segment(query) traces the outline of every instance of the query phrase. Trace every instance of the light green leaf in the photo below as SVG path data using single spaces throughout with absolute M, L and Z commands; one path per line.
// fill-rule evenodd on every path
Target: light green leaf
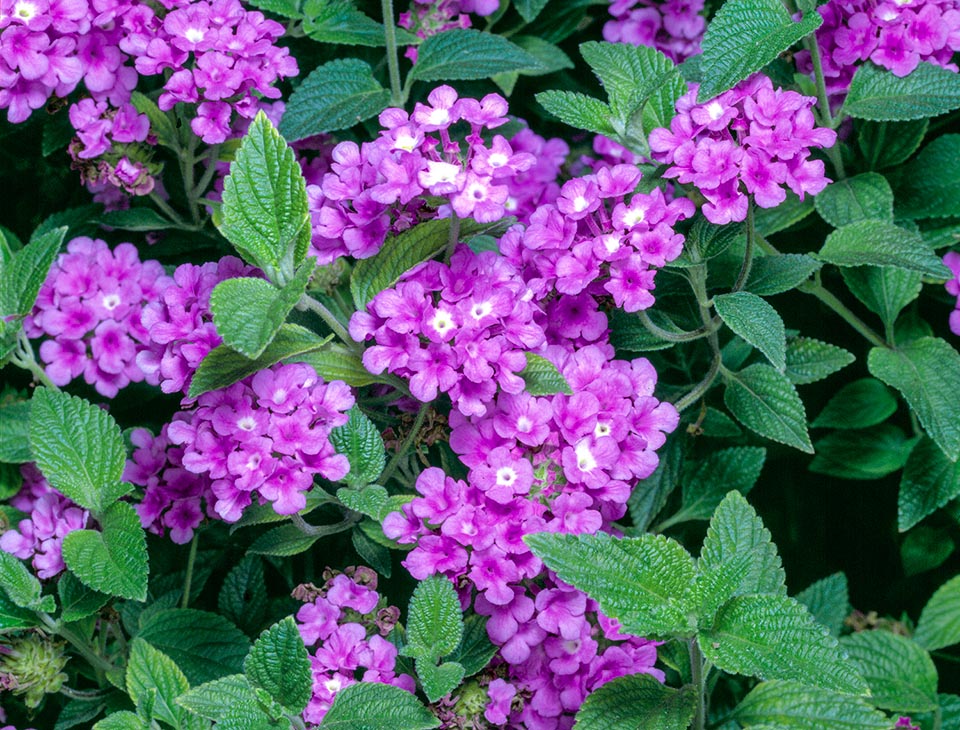
M 483 670 L 499 649 L 491 643 L 486 630 L 487 618 L 471 612 L 465 617 L 463 634 L 459 644 L 455 650 L 447 656 L 447 661 L 456 662 L 465 668 L 465 676 L 469 677 Z
M 264 573 L 261 559 L 253 555 L 247 555 L 226 575 L 218 597 L 218 611 L 239 627 L 248 631 L 252 628 L 260 628 L 267 611 L 267 599 L 264 589 Z
M 960 175 L 960 134 L 947 134 L 937 138 L 923 148 L 920 153 L 897 174 L 896 215 L 905 218 L 942 218 L 960 215 L 960 192 L 954 182 Z
M 956 576 L 942 585 L 933 595 L 924 608 L 919 619 L 914 637 L 917 644 L 930 652 L 960 642 L 960 594 L 960 576 Z
M 126 672 L 126 689 L 135 705 L 150 692 L 154 693 L 151 717 L 177 728 L 181 727 L 183 717 L 186 713 L 176 704 L 176 699 L 189 690 L 189 684 L 183 673 L 170 658 L 138 637 L 132 641 Z
M 347 423 L 332 430 L 330 440 L 337 452 L 346 456 L 350 465 L 350 469 L 344 480 L 356 488 L 369 484 L 377 480 L 387 464 L 383 439 L 377 426 L 355 405 L 349 412 L 349 418 Z
M 559 393 L 572 394 L 570 386 L 554 364 L 542 356 L 526 351 L 527 366 L 519 374 L 524 380 L 526 384 L 525 390 L 532 395 L 537 396 L 551 395 Z
M 668 687 L 649 674 L 634 674 L 619 677 L 602 685 L 587 697 L 576 716 L 576 729 L 584 730 L 686 730 L 692 720 L 696 705 L 695 692 L 690 684 L 679 690 Z
M 312 695 L 312 677 L 309 656 L 296 624 L 292 617 L 288 616 L 261 633 L 244 662 L 244 672 L 252 684 L 265 690 L 273 700 L 295 713 L 303 712 Z
M 294 153 L 263 113 L 259 112 L 242 141 L 224 183 L 220 230 L 245 259 L 261 268 L 277 283 L 290 276 L 303 260 L 310 242 L 311 230 L 305 182 Z
M 290 96 L 280 127 L 281 134 L 292 142 L 322 133 L 346 129 L 378 114 L 390 104 L 390 93 L 373 76 L 370 66 L 361 60 L 350 58 L 333 60 L 320 66 L 310 73 Z
M 0 420 L 3 424 L 0 434 L 0 463 L 13 464 L 21 464 L 34 460 L 30 448 L 29 435 L 30 413 L 30 401 L 11 400 L 0 402 Z
M 786 363 L 786 343 L 785 328 L 781 318 L 774 307 L 757 295 L 744 291 L 714 296 L 713 302 L 717 312 L 726 325 L 736 334 L 761 351 L 778 370 L 784 370 Z
M 698 101 L 702 103 L 716 96 L 762 68 L 805 36 L 817 29 L 823 21 L 817 12 L 808 12 L 799 23 L 794 23 L 785 7 L 777 0 L 726 0 L 709 25 L 702 41 L 703 54 L 702 61 L 703 81 L 698 92 Z
M 71 573 L 65 572 L 59 578 L 57 582 L 57 588 L 60 599 L 61 611 L 60 619 L 65 622 L 72 622 L 86 617 L 98 611 L 110 600 L 110 596 L 87 587 Z
M 106 594 L 141 601 L 146 600 L 149 569 L 145 534 L 133 506 L 125 502 L 117 502 L 108 508 L 99 519 L 102 532 L 86 529 L 73 531 L 64 538 L 62 550 L 66 567 L 88 587 Z
M 563 580 L 585 592 L 600 603 L 601 609 L 606 615 L 619 619 L 624 632 L 642 636 L 692 635 L 691 614 L 695 568 L 693 559 L 679 543 L 663 536 L 646 534 L 640 537 L 617 539 L 605 533 L 576 535 L 553 533 L 534 533 L 523 538 L 539 558 Z
M 542 106 L 561 121 L 575 128 L 589 131 L 609 137 L 615 137 L 618 133 L 611 123 L 612 111 L 605 102 L 578 92 L 553 90 L 536 93 L 535 99 Z
M 830 400 L 818 416 L 811 423 L 811 427 L 826 427 L 842 429 L 858 429 L 880 424 L 896 412 L 898 402 L 893 392 L 884 384 L 874 378 L 864 378 L 852 382 L 842 387 Z
M 878 170 L 902 163 L 915 153 L 919 147 L 929 127 L 929 120 L 925 118 L 907 122 L 875 122 L 863 121 L 857 125 L 857 142 L 871 170 Z
M 22 561 L 10 553 L 0 550 L 0 586 L 17 606 L 25 608 L 34 608 L 40 602 L 41 588 L 39 581 L 29 570 Z
M 821 260 L 840 266 L 890 266 L 918 272 L 941 279 L 949 278 L 949 272 L 940 260 L 917 233 L 878 219 L 857 221 L 837 229 L 828 236 L 818 255 Z
M 901 713 L 933 712 L 937 706 L 937 671 L 929 654 L 908 638 L 882 630 L 856 632 L 841 639 L 841 646 L 858 666 L 869 686 L 871 694 L 870 703 L 879 708 Z
M 361 682 L 344 688 L 337 693 L 335 700 L 320 726 L 321 730 L 385 730 L 428 730 L 440 726 L 440 721 L 409 692 L 391 685 Z
M 450 580 L 443 576 L 432 576 L 419 583 L 413 593 L 408 610 L 407 633 L 407 644 L 402 652 L 404 656 L 409 656 L 435 663 L 438 659 L 454 651 L 460 643 L 464 628 L 463 619 L 458 596 Z
M 387 509 L 390 501 L 388 491 L 382 486 L 372 484 L 361 489 L 342 488 L 337 491 L 337 497 L 347 508 L 368 516 L 378 521 L 382 520 L 386 515 L 385 509 Z
M 250 3 L 253 7 L 292 19 L 299 19 L 302 17 L 301 6 L 302 4 L 301 0 L 255 0 Z
M 410 72 L 411 78 L 423 81 L 468 80 L 488 78 L 496 74 L 513 71 L 536 70 L 542 67 L 538 59 L 504 37 L 471 29 L 458 29 L 442 31 L 426 39 L 418 48 L 417 63 Z
M 438 665 L 426 659 L 417 658 L 415 662 L 416 671 L 422 685 L 425 694 L 430 702 L 435 702 L 451 692 L 461 683 L 465 675 L 465 668 L 457 662 L 445 662 Z
M 764 679 L 793 680 L 825 689 L 855 694 L 864 694 L 868 687 L 852 663 L 843 656 L 836 639 L 830 636 L 822 625 L 818 624 L 802 604 L 789 597 L 772 595 L 737 596 L 721 608 L 712 627 L 700 632 L 700 646 L 705 656 L 719 668 L 727 672 Z
M 892 721 L 861 698 L 789 681 L 768 681 L 757 685 L 741 702 L 734 711 L 733 718 L 747 728 L 762 728 L 766 730 L 843 730 L 889 730 Z
M 93 730 L 149 730 L 149 724 L 135 713 L 125 710 L 121 710 L 110 714 L 98 722 L 93 726 Z
M 14 253 L 12 261 L 0 268 L 0 320 L 12 316 L 24 316 L 30 313 L 36 300 L 39 290 L 60 250 L 67 228 L 59 227 L 45 233 Z
M 852 80 L 841 112 L 857 118 L 875 121 L 900 121 L 917 120 L 940 115 L 960 107 L 960 78 L 950 70 L 922 61 L 914 71 L 904 77 L 900 77 L 869 62 L 858 68 Z
M 945 505 L 960 493 L 960 462 L 950 462 L 940 448 L 929 437 L 923 437 L 914 448 L 906 464 L 900 484 L 898 503 L 898 530 L 903 533 L 913 527 L 926 517 Z
M 659 526 L 661 530 L 670 525 L 689 520 L 707 520 L 713 515 L 715 510 L 730 490 L 736 490 L 745 495 L 752 489 L 759 477 L 765 461 L 766 449 L 759 447 L 734 447 L 709 453 L 705 458 L 688 462 L 684 466 L 681 482 L 683 490 L 683 497 L 681 509 Z
M 782 254 L 774 256 L 763 256 L 755 259 L 751 268 L 746 289 L 756 295 L 769 296 L 785 292 L 793 289 L 805 281 L 821 267 L 820 263 L 806 254 Z
M 867 308 L 879 315 L 887 327 L 892 327 L 902 309 L 919 296 L 922 286 L 923 275 L 918 272 L 896 268 L 863 266 L 842 269 L 841 273 L 848 288 Z
M 787 344 L 785 373 L 790 381 L 795 384 L 807 384 L 821 380 L 854 362 L 855 358 L 853 354 L 837 346 L 808 337 L 798 337 L 789 339 Z
M 725 405 L 739 421 L 760 435 L 808 453 L 814 453 L 807 430 L 805 409 L 795 388 L 787 377 L 768 365 L 754 364 L 737 373 L 730 374 L 724 396 Z
M 841 571 L 820 580 L 812 584 L 798 594 L 796 598 L 799 602 L 805 605 L 817 621 L 827 627 L 833 637 L 838 637 L 844 625 L 844 621 L 850 611 L 848 587 L 846 577 Z
M 843 430 L 831 432 L 816 442 L 815 447 L 816 454 L 809 466 L 810 471 L 846 479 L 872 480 L 881 478 L 901 469 L 904 465 L 916 441 L 912 438 L 908 439 L 900 428 L 888 423 L 861 430 Z
M 893 193 L 888 182 L 881 174 L 868 172 L 831 183 L 815 197 L 815 207 L 823 219 L 835 228 L 865 220 L 882 220 L 893 224 Z
M 342 346 L 332 343 L 320 350 L 314 350 L 290 359 L 295 362 L 304 362 L 310 365 L 325 382 L 340 380 L 353 387 L 359 387 L 381 382 L 386 382 L 384 378 L 372 374 L 365 369 L 360 358 L 354 353 Z
M 263 730 L 277 726 L 260 706 L 254 689 L 244 675 L 233 674 L 204 684 L 189 691 L 178 699 L 178 704 L 197 715 L 217 722 L 217 730 Z
M 899 390 L 918 417 L 925 430 L 951 460 L 955 461 L 960 454 L 960 403 L 954 395 L 960 391 L 960 354 L 945 341 L 939 338 L 923 337 L 894 349 L 873 348 L 868 357 L 868 368 L 872 375 Z
M 512 0 L 513 5 L 526 23 L 531 23 L 542 11 L 550 0 Z

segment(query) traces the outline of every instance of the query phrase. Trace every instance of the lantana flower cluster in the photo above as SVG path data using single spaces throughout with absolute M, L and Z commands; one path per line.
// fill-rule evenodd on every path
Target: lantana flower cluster
M 706 28 L 706 20 L 701 14 L 704 8 L 704 0 L 614 0 L 609 7 L 609 13 L 615 18 L 606 22 L 603 28 L 604 40 L 657 48 L 677 64 L 700 52 L 700 43 Z
M 774 88 L 768 76 L 757 74 L 704 104 L 697 104 L 698 85 L 691 83 L 691 90 L 677 101 L 677 113 L 668 128 L 653 129 L 649 141 L 656 160 L 671 165 L 663 175 L 696 186 L 707 202 L 703 206 L 703 214 L 713 223 L 722 224 L 746 219 L 749 196 L 762 208 L 772 208 L 784 202 L 787 187 L 802 199 L 807 194 L 818 194 L 830 181 L 825 177 L 823 161 L 810 158 L 811 149 L 831 147 L 837 138 L 833 130 L 816 126 L 811 108 L 816 100 L 793 91 Z
M 949 325 L 952 332 L 956 335 L 960 335 L 960 253 L 952 251 L 946 254 L 943 258 L 943 262 L 950 270 L 953 276 L 945 285 L 947 292 L 957 298 L 954 310 L 950 315 L 949 320 Z
M 81 376 L 103 396 L 111 398 L 130 383 L 143 381 L 147 376 L 137 363 L 136 356 L 148 343 L 147 327 L 141 319 L 144 304 L 158 298 L 173 283 L 156 260 L 141 261 L 136 246 L 123 242 L 111 250 L 104 240 L 79 237 L 69 241 L 66 250 L 54 263 L 41 289 L 33 310 L 24 322 L 24 330 L 30 338 L 47 337 L 39 347 L 47 376 L 56 384 L 62 386 Z
M 458 28 L 470 28 L 472 24 L 470 17 L 471 12 L 481 17 L 492 15 L 499 7 L 499 0 L 413 0 L 409 11 L 401 13 L 398 19 L 399 26 L 412 32 L 422 40 L 447 30 Z M 417 46 L 409 46 L 403 54 L 412 62 L 417 63 Z
M 338 690 L 361 681 L 388 684 L 415 692 L 415 680 L 409 675 L 396 672 L 397 647 L 385 638 L 393 629 L 399 617 L 399 608 L 387 604 L 377 591 L 377 573 L 366 567 L 348 567 L 343 573 L 327 570 L 324 574 L 326 581 L 322 587 L 305 586 L 294 593 L 301 594 L 308 601 L 296 614 L 299 631 L 307 647 L 317 647 L 310 658 L 313 678 L 313 695 L 302 715 L 307 723 L 319 724 L 331 706 Z

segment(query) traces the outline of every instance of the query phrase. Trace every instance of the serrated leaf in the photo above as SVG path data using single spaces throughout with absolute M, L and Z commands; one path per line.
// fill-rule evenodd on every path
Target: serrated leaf
M 762 68 L 784 51 L 820 26 L 822 18 L 817 12 L 807 12 L 799 23 L 794 23 L 785 7 L 776 0 L 727 0 L 710 23 L 702 41 L 702 66 L 703 78 L 698 95 L 698 102 L 702 103 L 716 96 Z
M 687 685 L 679 690 L 668 687 L 649 674 L 634 674 L 619 677 L 600 686 L 586 698 L 576 716 L 576 727 L 580 730 L 645 730 L 651 728 L 658 730 L 686 730 L 693 718 L 696 707 L 696 698 L 692 685 Z
M 333 704 L 320 725 L 320 730 L 396 730 L 400 728 L 407 730 L 430 730 L 439 726 L 441 722 L 409 692 L 391 685 L 361 682 L 346 687 L 338 692 Z
M 808 279 L 815 272 L 820 269 L 821 264 L 810 256 L 803 254 L 782 254 L 774 256 L 763 256 L 755 259 L 751 268 L 749 278 L 745 288 L 754 294 L 762 296 L 769 296 L 785 292 L 793 289 Z
M 455 662 L 464 667 L 466 677 L 470 677 L 484 669 L 499 649 L 490 641 L 486 628 L 488 618 L 471 612 L 465 617 L 463 635 L 457 648 L 446 657 L 448 661 Z
M 76 700 L 70 700 L 63 707 L 52 730 L 66 730 L 91 721 L 97 717 L 105 709 L 106 705 L 103 701 Z
M 547 4 L 549 0 L 512 0 L 513 5 L 526 23 L 531 23 L 542 11 Z
M 418 48 L 417 63 L 410 72 L 410 78 L 425 81 L 463 80 L 482 79 L 501 73 L 541 68 L 540 62 L 533 56 L 504 37 L 471 29 L 456 28 L 441 32 L 426 39 Z
M 267 597 L 263 589 L 264 577 L 262 562 L 257 556 L 247 555 L 227 574 L 218 596 L 218 611 L 239 627 L 248 631 L 259 626 L 265 617 L 267 608 Z
M 225 728 L 229 730 L 259 730 L 277 726 L 259 704 L 254 689 L 244 675 L 234 674 L 204 684 L 189 691 L 178 699 L 178 704 L 199 716 L 216 721 L 218 730 Z
M 836 392 L 818 416 L 811 423 L 811 427 L 825 427 L 841 429 L 855 429 L 864 428 L 880 424 L 896 412 L 898 403 L 894 393 L 884 384 L 874 378 L 864 378 L 849 383 Z
M 60 619 L 64 622 L 72 622 L 86 617 L 98 611 L 110 600 L 110 596 L 87 587 L 71 573 L 65 572 L 58 578 L 57 587 L 61 608 Z
M 920 62 L 916 69 L 906 76 L 900 77 L 868 61 L 858 68 L 851 81 L 841 112 L 856 118 L 877 121 L 907 121 L 933 117 L 960 108 L 960 78 L 950 70 L 936 66 L 928 62 Z
M 41 235 L 13 254 L 12 261 L 0 268 L 0 319 L 15 316 L 24 316 L 29 314 L 35 302 L 39 291 L 51 267 L 59 252 L 62 242 L 67 231 L 67 227 L 59 227 Z
M 685 463 L 681 479 L 683 494 L 681 509 L 661 524 L 660 529 L 682 521 L 710 519 L 716 509 L 730 490 L 736 490 L 745 495 L 752 489 L 759 477 L 765 461 L 766 449 L 759 447 L 735 447 L 712 452 L 702 459 Z
M 585 592 L 600 603 L 601 610 L 607 615 L 619 619 L 624 632 L 642 636 L 691 635 L 693 628 L 690 623 L 692 595 L 695 572 L 694 560 L 678 542 L 660 535 L 644 535 L 640 537 L 617 539 L 605 533 L 574 535 L 554 533 L 534 533 L 523 538 L 535 554 L 563 580 Z
M 525 390 L 533 396 L 543 396 L 561 393 L 571 395 L 573 392 L 563 376 L 552 362 L 541 356 L 530 352 L 526 352 L 527 366 L 518 373 L 525 382 Z
M 513 42 L 536 58 L 540 64 L 540 68 L 522 71 L 523 75 L 538 76 L 556 72 L 561 70 L 574 68 L 574 64 L 566 53 L 558 46 L 535 35 L 518 35 L 510 37 Z
M 141 601 L 146 600 L 149 569 L 145 534 L 133 506 L 125 502 L 117 502 L 108 508 L 99 519 L 102 532 L 86 529 L 70 532 L 64 539 L 62 548 L 64 560 L 68 569 L 90 588 L 106 594 Z
M 253 7 L 280 15 L 287 18 L 298 19 L 302 18 L 302 13 L 300 9 L 302 4 L 301 0 L 256 0 L 250 3 Z
M 240 630 L 222 616 L 194 609 L 167 608 L 154 612 L 144 618 L 138 636 L 171 658 L 181 669 L 193 687 L 241 670 L 243 661 L 249 651 L 250 643 Z
M 30 448 L 29 435 L 30 413 L 30 401 L 13 400 L 0 402 L 0 421 L 4 425 L 0 432 L 0 463 L 11 464 L 21 464 L 34 460 Z
M 668 267 L 685 268 L 698 265 L 721 254 L 733 245 L 745 243 L 745 233 L 743 225 L 737 223 L 720 226 L 710 223 L 704 216 L 697 216 L 687 234 L 683 251 L 680 256 L 667 264 Z
M 343 488 L 338 490 L 337 497 L 347 508 L 370 517 L 378 521 L 382 520 L 386 515 L 385 509 L 389 503 L 389 494 L 385 488 L 374 484 L 361 489 L 353 489 Z
M 25 608 L 33 608 L 40 602 L 41 586 L 38 579 L 33 575 L 22 561 L 10 553 L 0 550 L 0 586 L 6 594 L 17 606 Z
M 818 254 L 818 259 L 840 266 L 890 266 L 917 272 L 942 279 L 949 278 L 949 272 L 940 260 L 917 233 L 878 219 L 871 219 L 849 224 L 837 229 L 830 234 Z
M 553 90 L 536 93 L 535 99 L 545 109 L 563 122 L 575 128 L 585 130 L 610 137 L 616 136 L 617 132 L 610 122 L 612 112 L 607 103 L 578 92 Z
M 891 721 L 861 698 L 813 687 L 790 681 L 768 681 L 757 685 L 734 710 L 733 717 L 745 727 L 769 730 L 856 730 L 889 730 Z
M 130 486 L 121 482 L 125 461 L 125 451 L 120 430 L 113 418 L 105 411 L 80 398 L 46 388 L 37 388 L 31 401 L 30 438 L 34 457 L 40 470 L 53 487 L 84 508 L 100 513 L 129 491 Z
M 815 473 L 825 474 L 845 479 L 871 480 L 881 478 L 901 469 L 906 462 L 916 440 L 907 438 L 901 429 L 890 424 L 882 424 L 866 429 L 833 431 L 815 442 L 816 453 L 808 468 Z
M 266 690 L 273 700 L 295 713 L 303 712 L 312 695 L 312 677 L 309 656 L 296 624 L 292 617 L 288 616 L 260 634 L 244 662 L 244 672 L 252 684 Z
M 882 220 L 893 224 L 893 192 L 885 177 L 877 173 L 868 172 L 831 183 L 815 197 L 815 206 L 817 211 L 825 221 L 835 228 L 865 220 Z
M 666 444 L 658 451 L 659 462 L 655 472 L 638 484 L 629 497 L 628 504 L 631 519 L 637 532 L 644 532 L 652 523 L 657 514 L 664 508 L 669 497 L 680 482 L 680 478 L 684 455 L 682 434 L 668 437 Z
M 786 363 L 786 343 L 785 328 L 781 318 L 774 307 L 757 295 L 744 291 L 718 295 L 713 298 L 715 309 L 726 325 L 736 334 L 762 352 L 778 370 L 784 370 Z
M 899 164 L 905 161 L 917 151 L 929 127 L 929 119 L 925 118 L 907 122 L 875 122 L 863 121 L 857 125 L 857 142 L 871 170 L 877 170 Z
M 147 722 L 141 718 L 135 713 L 125 710 L 121 710 L 110 714 L 96 723 L 93 727 L 93 730 L 148 730 L 149 726 Z
M 873 348 L 868 357 L 868 368 L 872 375 L 900 391 L 928 434 L 953 462 L 960 456 L 960 402 L 954 396 L 960 389 L 960 354 L 943 339 L 923 337 L 893 349 Z
M 344 480 L 356 488 L 375 482 L 386 466 L 386 457 L 383 439 L 377 426 L 355 405 L 349 412 L 348 423 L 333 429 L 330 435 L 330 441 L 338 453 L 345 455 L 349 461 L 350 469 Z
M 310 38 L 318 42 L 375 47 L 385 46 L 385 30 L 383 25 L 358 10 L 347 0 L 314 0 L 305 4 L 303 13 L 306 17 L 304 24 L 304 30 Z M 402 28 L 394 28 L 398 44 L 418 43 L 419 39 Z
M 284 137 L 292 142 L 322 133 L 346 129 L 380 113 L 390 103 L 390 92 L 375 79 L 368 64 L 358 59 L 336 59 L 320 66 L 310 73 L 290 96 L 279 128 Z
M 838 637 L 844 625 L 844 621 L 850 611 L 848 587 L 846 576 L 841 572 L 837 572 L 812 584 L 795 596 L 798 601 L 806 606 L 817 621 L 827 627 L 833 637 Z
M 901 481 L 898 502 L 898 529 L 903 533 L 937 510 L 960 494 L 960 462 L 950 462 L 940 448 L 929 437 L 923 437 L 914 448 L 907 461 Z
M 141 639 L 136 638 L 132 641 L 126 672 L 126 689 L 134 703 L 139 705 L 141 698 L 151 691 L 155 694 L 150 718 L 165 722 L 174 727 L 181 727 L 183 712 L 175 700 L 189 689 L 189 684 L 183 673 L 170 658 Z
M 902 713 L 933 712 L 937 706 L 937 671 L 929 654 L 908 638 L 883 630 L 873 630 L 855 633 L 841 639 L 841 646 L 859 667 L 870 688 L 871 695 L 870 703 L 879 708 Z
M 886 327 L 892 328 L 901 310 L 918 297 L 922 287 L 923 276 L 920 272 L 888 267 L 873 267 L 866 266 L 841 269 L 841 273 L 848 288 L 867 308 L 880 316 Z
M 960 576 L 956 576 L 939 587 L 925 606 L 920 616 L 914 636 L 915 642 L 925 649 L 931 651 L 955 644 L 960 642 L 960 613 L 957 609 L 960 604 Z
M 459 686 L 465 675 L 464 667 L 457 662 L 447 662 L 437 665 L 428 660 L 418 658 L 415 662 L 416 671 L 422 685 L 425 695 L 430 702 L 436 702 Z
M 849 365 L 856 359 L 854 355 L 843 348 L 811 338 L 798 337 L 788 340 L 786 354 L 786 368 L 785 373 L 790 381 L 795 384 L 807 384 L 821 380 Z
M 724 671 L 764 679 L 794 680 L 817 687 L 854 694 L 864 694 L 868 686 L 849 660 L 844 658 L 836 639 L 830 636 L 822 625 L 818 624 L 802 604 L 786 596 L 764 595 L 736 596 L 721 608 L 712 627 L 700 632 L 700 646 L 707 659 Z
M 760 435 L 808 453 L 814 453 L 807 429 L 805 409 L 795 388 L 787 377 L 768 365 L 754 364 L 737 373 L 730 373 L 724 396 L 725 405 L 739 421 Z
M 942 218 L 960 215 L 960 193 L 953 183 L 960 175 L 960 134 L 947 134 L 935 139 L 923 148 L 920 154 L 897 173 L 896 208 L 897 215 L 904 218 Z
M 359 356 L 342 346 L 331 343 L 320 350 L 314 350 L 291 358 L 291 362 L 303 362 L 311 366 L 324 381 L 340 380 L 353 387 L 360 387 L 386 381 L 379 376 L 375 376 L 365 369 Z
M 450 580 L 443 576 L 432 576 L 419 583 L 413 593 L 408 610 L 407 631 L 407 642 L 402 654 L 434 663 L 440 658 L 454 651 L 460 643 L 464 631 L 463 619 L 458 596 Z
M 291 275 L 305 257 L 312 236 L 305 181 L 294 153 L 263 112 L 259 112 L 243 139 L 225 180 L 222 198 L 220 230 L 246 260 L 258 266 L 274 280 L 278 269 L 286 269 L 286 276 Z

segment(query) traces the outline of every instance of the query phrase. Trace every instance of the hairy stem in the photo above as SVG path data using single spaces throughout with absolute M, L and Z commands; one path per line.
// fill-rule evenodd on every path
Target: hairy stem
M 819 48 L 815 35 L 809 35 L 803 41 L 805 48 L 809 51 L 814 69 L 820 119 L 823 125 L 835 129 L 843 120 L 843 116 L 834 118 L 831 112 Z M 825 150 L 839 178 L 846 178 L 845 166 L 838 146 L 834 144 L 833 146 Z
M 352 350 L 357 350 L 358 344 L 352 338 L 342 323 L 320 302 L 306 294 L 303 294 L 298 302 L 298 307 L 310 311 L 319 316 L 337 337 Z
M 40 620 L 47 629 L 52 633 L 60 636 L 73 646 L 77 651 L 98 673 L 112 671 L 117 668 L 101 656 L 94 652 L 92 648 L 70 629 L 60 622 L 56 621 L 47 614 L 43 613 L 38 613 Z
M 748 200 L 748 205 L 746 221 L 746 244 L 744 256 L 741 268 L 736 281 L 733 286 L 732 291 L 735 292 L 740 291 L 745 285 L 748 279 L 752 266 L 756 235 L 755 224 L 755 207 L 752 195 Z
M 695 638 L 691 638 L 688 643 L 689 654 L 691 669 L 691 681 L 695 692 L 696 708 L 693 722 L 691 726 L 692 730 L 704 730 L 706 725 L 707 710 L 706 677 L 704 670 L 704 659 L 698 644 Z
M 405 96 L 400 77 L 398 51 L 395 28 L 393 0 L 381 0 L 387 61 L 388 65 L 391 91 L 391 103 L 396 107 L 403 107 L 405 100 Z
M 876 332 L 865 323 L 834 295 L 823 286 L 818 275 L 815 281 L 802 284 L 798 290 L 811 295 L 817 298 L 838 315 L 872 344 L 879 347 L 888 347 L 888 343 Z
M 719 355 L 715 354 L 710 367 L 706 375 L 703 380 L 687 393 L 674 403 L 674 405 L 678 412 L 682 412 L 702 398 L 710 388 L 718 375 L 720 368 L 721 360 Z
M 199 533 L 195 531 L 191 542 L 183 588 L 183 595 L 181 601 L 181 608 L 186 609 L 189 605 L 192 580 L 198 546 L 199 537 Z
M 308 524 L 300 514 L 295 513 L 290 516 L 292 522 L 300 531 L 309 536 L 319 537 L 333 534 L 344 531 L 360 520 L 361 516 L 355 513 L 350 513 L 339 522 L 328 525 L 321 525 L 317 526 Z
M 59 387 L 52 382 L 44 370 L 36 360 L 32 347 L 25 332 L 21 329 L 17 337 L 16 348 L 11 358 L 11 362 L 18 367 L 28 371 L 33 375 L 36 380 L 52 390 L 59 391 Z
M 708 336 L 710 332 L 715 330 L 719 323 L 719 320 L 711 320 L 711 323 L 690 331 L 676 332 L 671 332 L 660 327 L 650 319 L 649 315 L 644 311 L 637 312 L 639 320 L 650 333 L 659 338 L 669 342 L 687 342 L 696 340 Z

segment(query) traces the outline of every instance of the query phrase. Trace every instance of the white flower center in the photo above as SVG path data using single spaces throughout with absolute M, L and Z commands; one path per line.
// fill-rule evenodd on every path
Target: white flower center
M 426 169 L 420 173 L 420 181 L 425 187 L 429 187 L 439 183 L 453 183 L 461 168 L 457 165 L 450 163 L 433 161 L 428 163 Z
M 597 463 L 589 448 L 588 440 L 583 440 L 576 445 L 575 450 L 578 468 L 583 472 L 590 471 L 596 467 Z
M 430 326 L 438 332 L 442 336 L 451 330 L 455 328 L 455 323 L 449 311 L 438 309 L 429 322 Z
M 517 430 L 521 432 L 528 432 L 531 428 L 533 424 L 530 418 L 524 415 L 519 417 L 517 421 Z
M 492 311 L 492 305 L 487 301 L 475 303 L 471 309 L 471 315 L 474 319 L 479 320 L 483 319 L 485 317 L 490 315 Z
M 204 31 L 199 28 L 190 27 L 185 30 L 184 36 L 188 42 L 195 44 L 201 42 L 205 35 Z
M 577 212 L 581 212 L 585 210 L 589 207 L 589 201 L 582 195 L 578 195 L 580 196 L 575 197 L 572 202 L 574 210 Z
M 496 473 L 496 485 L 509 487 L 512 486 L 517 479 L 517 472 L 511 467 L 505 466 L 499 468 Z
M 506 212 L 512 212 L 518 210 L 518 200 L 513 196 L 508 196 L 508 197 L 504 204 L 504 208 Z
M 488 158 L 488 164 L 492 167 L 498 168 L 503 166 L 507 164 L 508 158 L 505 154 L 501 153 L 492 153 Z
M 26 22 L 35 17 L 38 11 L 36 4 L 27 0 L 19 0 L 14 4 L 13 11 L 13 15 L 17 18 Z
M 103 295 L 101 301 L 103 306 L 107 311 L 112 311 L 120 305 L 122 301 L 120 296 L 115 293 Z
M 410 152 L 417 147 L 417 139 L 408 132 L 404 131 L 399 133 L 394 141 L 394 149 L 398 149 Z
M 607 234 L 602 237 L 602 242 L 608 253 L 612 254 L 618 251 L 621 246 L 621 241 L 620 237 L 614 234 Z
M 428 115 L 427 120 L 430 125 L 443 126 L 448 125 L 450 119 L 448 110 L 444 109 L 432 109 Z
M 723 115 L 724 111 L 723 106 L 717 101 L 712 101 L 707 105 L 706 110 L 708 115 L 712 121 L 716 121 Z
M 645 220 L 645 210 L 641 207 L 636 207 L 632 208 L 628 208 L 625 213 L 623 219 L 624 225 L 628 227 L 633 227 Z
M 237 421 L 237 427 L 242 430 L 248 432 L 252 432 L 256 426 L 256 420 L 251 416 L 244 416 Z
M 608 436 L 611 434 L 611 427 L 609 424 L 598 422 L 595 428 L 595 436 L 599 437 Z
M 342 683 L 340 679 L 336 677 L 324 681 L 324 686 L 326 690 L 332 694 L 339 692 L 342 687 Z

